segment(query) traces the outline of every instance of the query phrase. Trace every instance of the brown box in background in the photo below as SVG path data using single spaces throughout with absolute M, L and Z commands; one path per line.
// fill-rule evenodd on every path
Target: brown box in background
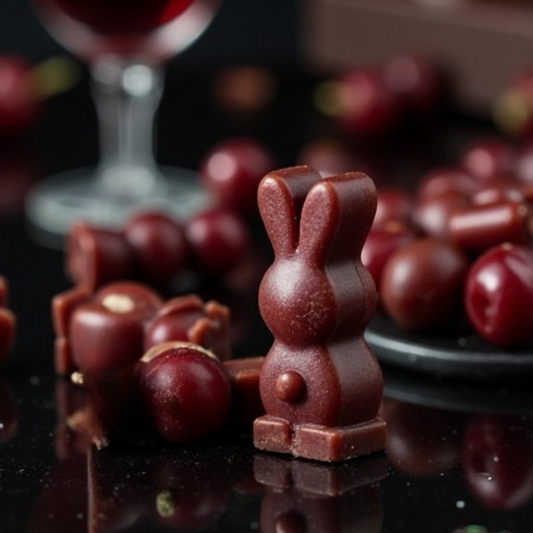
M 304 0 L 303 5 L 303 49 L 304 61 L 317 72 L 327 74 L 341 71 L 352 66 L 378 63 L 396 53 L 421 53 L 436 60 L 451 72 L 454 83 L 454 89 L 459 105 L 469 112 L 487 114 L 494 99 L 511 79 L 526 68 L 533 65 L 533 2 L 514 0 Z

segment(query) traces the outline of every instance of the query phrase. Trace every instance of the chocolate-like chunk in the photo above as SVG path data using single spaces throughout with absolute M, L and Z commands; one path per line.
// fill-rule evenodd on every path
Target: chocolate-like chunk
M 145 351 L 158 344 L 171 341 L 187 341 L 201 346 L 211 351 L 221 360 L 226 360 L 231 357 L 230 336 L 229 328 L 230 318 L 230 312 L 229 308 L 215 301 L 210 301 L 206 303 L 196 295 L 188 295 L 171 299 L 162 306 L 147 327 L 145 335 Z
M 254 426 L 254 442 L 257 448 L 328 462 L 339 461 L 383 449 L 385 436 L 385 422 L 377 415 L 383 392 L 382 374 L 374 354 L 365 342 L 363 334 L 375 308 L 377 298 L 375 284 L 359 258 L 376 209 L 376 189 L 368 176 L 354 172 L 321 179 L 317 172 L 305 165 L 269 173 L 261 182 L 258 194 L 260 211 L 275 252 L 275 261 L 263 278 L 259 293 L 259 305 L 262 316 L 275 338 L 261 371 L 260 392 L 267 415 L 256 419 Z
M 259 391 L 259 382 L 261 370 L 264 362 L 264 356 L 253 357 L 224 361 L 224 365 L 230 378 L 232 394 L 232 403 L 228 419 L 228 423 L 232 426 L 236 426 L 244 430 L 251 430 L 255 419 L 265 414 Z
M 450 241 L 464 250 L 472 252 L 480 252 L 486 250 L 503 242 L 508 242 L 518 244 L 528 244 L 530 240 L 529 228 L 530 210 L 526 203 L 511 201 L 501 201 L 497 203 L 477 205 L 458 210 L 451 214 L 448 224 L 448 233 Z
M 73 360 L 77 367 L 83 371 L 98 371 L 121 368 L 134 363 L 143 356 L 144 331 L 145 324 L 151 319 L 162 304 L 162 300 L 156 292 L 144 285 L 132 282 L 121 282 L 108 285 L 99 290 L 92 299 L 76 307 L 71 316 L 68 336 L 71 347 Z
M 111 230 L 93 227 L 83 222 L 79 222 L 73 226 L 68 237 L 66 261 L 65 269 L 68 275 L 77 285 L 85 286 L 91 293 L 106 283 L 119 279 L 130 279 L 134 266 L 133 252 L 128 242 L 121 233 Z
M 89 291 L 83 287 L 76 287 L 65 291 L 55 296 L 52 300 L 52 321 L 56 339 L 54 347 L 54 362 L 55 370 L 58 375 L 67 375 L 74 371 L 75 367 L 72 357 L 69 340 L 70 322 L 73 311 L 79 305 L 88 301 L 90 297 Z

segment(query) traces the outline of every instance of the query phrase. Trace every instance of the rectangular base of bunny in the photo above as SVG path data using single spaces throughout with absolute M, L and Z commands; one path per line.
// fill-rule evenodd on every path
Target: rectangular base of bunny
M 254 444 L 258 449 L 273 452 L 290 454 L 294 456 L 324 462 L 338 462 L 369 454 L 383 449 L 385 444 L 386 430 L 386 424 L 384 420 L 378 417 L 370 421 L 352 426 L 338 427 L 329 427 L 311 424 L 304 424 L 292 426 L 287 420 L 267 415 L 254 420 Z

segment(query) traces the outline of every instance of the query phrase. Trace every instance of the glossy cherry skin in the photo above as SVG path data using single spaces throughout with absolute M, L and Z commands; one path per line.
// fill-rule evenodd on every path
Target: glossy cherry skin
M 108 285 L 98 292 L 93 300 L 76 307 L 71 317 L 69 335 L 74 363 L 83 371 L 97 371 L 121 368 L 136 362 L 143 354 L 144 325 L 155 313 L 162 303 L 160 297 L 148 287 L 135 283 L 122 282 Z
M 242 214 L 249 215 L 257 213 L 257 189 L 262 177 L 275 168 L 275 161 L 268 148 L 259 141 L 251 138 L 232 138 L 222 141 L 213 147 L 208 153 L 201 164 L 200 177 L 202 184 L 214 197 L 221 207 L 234 210 Z
M 192 255 L 192 265 L 199 273 L 211 277 L 223 276 L 245 259 L 251 248 L 250 233 L 242 218 L 232 212 L 225 209 L 212 209 L 193 216 L 185 225 L 185 231 Z
M 464 435 L 462 462 L 467 484 L 474 496 L 483 504 L 491 510 L 509 510 L 518 508 L 530 503 L 533 496 L 533 437 L 531 425 L 518 416 L 479 415 L 472 419 Z
M 398 250 L 389 259 L 382 274 L 380 296 L 385 309 L 394 321 L 406 329 L 421 331 L 447 326 L 460 316 L 464 281 L 470 264 L 467 258 L 458 248 L 442 240 L 428 238 L 418 240 Z
M 229 376 L 220 361 L 201 348 L 189 343 L 174 344 L 174 343 L 159 345 L 159 351 L 153 358 L 140 364 L 138 371 L 138 397 L 150 424 L 161 437 L 179 443 L 187 443 L 201 439 L 213 433 L 222 426 L 229 412 L 231 401 L 231 388 Z
M 380 188 L 377 194 L 377 209 L 371 229 L 382 229 L 392 222 L 406 225 L 410 224 L 414 203 L 410 194 L 402 190 L 393 188 Z
M 163 285 L 171 281 L 187 264 L 189 251 L 184 231 L 181 225 L 170 216 L 161 212 L 145 212 L 136 215 L 127 221 L 123 229 L 123 235 L 131 247 L 138 272 L 139 278 L 146 282 L 158 285 Z
M 391 89 L 385 84 L 381 72 L 370 69 L 356 69 L 349 72 L 338 80 L 338 95 L 339 119 L 341 126 L 349 132 L 358 135 L 382 135 L 389 132 L 396 127 L 399 121 L 400 111 L 399 99 Z
M 464 305 L 470 322 L 478 334 L 490 343 L 503 347 L 519 345 L 531 338 L 533 329 L 533 314 L 527 311 L 533 307 L 533 250 L 520 245 L 502 244 L 490 249 L 476 260 L 470 269 L 465 286 Z
M 462 166 L 466 172 L 478 180 L 478 182 L 484 182 L 499 176 L 513 174 L 517 154 L 514 148 L 507 142 L 497 139 L 485 139 L 472 144 L 463 155 L 461 161 Z
M 471 196 L 478 187 L 477 181 L 468 174 L 462 168 L 447 166 L 433 169 L 423 177 L 418 185 L 416 193 L 417 198 L 420 202 L 445 195 L 449 193 L 458 193 L 467 197 Z
M 40 110 L 40 103 L 30 75 L 31 66 L 23 57 L 6 55 L 0 58 L 0 135 L 13 135 L 23 133 L 35 123 Z
M 382 274 L 388 260 L 395 251 L 412 242 L 416 239 L 416 235 L 412 229 L 400 223 L 392 222 L 382 229 L 374 229 L 370 231 L 362 249 L 361 256 L 362 263 L 370 273 L 378 290 L 380 289 Z
M 383 67 L 383 77 L 387 85 L 399 98 L 405 114 L 412 118 L 423 118 L 431 116 L 436 111 L 444 93 L 444 86 L 442 74 L 436 64 L 424 57 L 415 55 L 402 54 L 388 58 Z

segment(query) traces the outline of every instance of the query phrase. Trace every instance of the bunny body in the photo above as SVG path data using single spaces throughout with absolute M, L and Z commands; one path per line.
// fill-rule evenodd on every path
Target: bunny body
M 374 217 L 376 206 L 376 190 L 370 178 L 360 173 L 350 173 L 323 179 L 312 169 L 302 166 L 271 173 L 264 178 L 259 189 L 260 211 L 275 252 L 275 260 L 263 278 L 259 292 L 259 307 L 264 320 L 275 337 L 275 341 L 265 360 L 260 379 L 261 397 L 268 416 L 256 422 L 256 446 L 269 449 L 267 424 L 282 424 L 285 439 L 307 426 L 318 432 L 342 427 L 341 434 L 351 433 L 346 429 L 375 420 L 383 392 L 381 369 L 362 335 L 376 306 L 376 291 L 371 276 L 360 262 L 360 253 Z M 279 443 L 271 445 L 279 450 L 306 456 L 305 450 L 281 449 Z M 384 428 L 384 422 L 378 421 L 379 426 Z

